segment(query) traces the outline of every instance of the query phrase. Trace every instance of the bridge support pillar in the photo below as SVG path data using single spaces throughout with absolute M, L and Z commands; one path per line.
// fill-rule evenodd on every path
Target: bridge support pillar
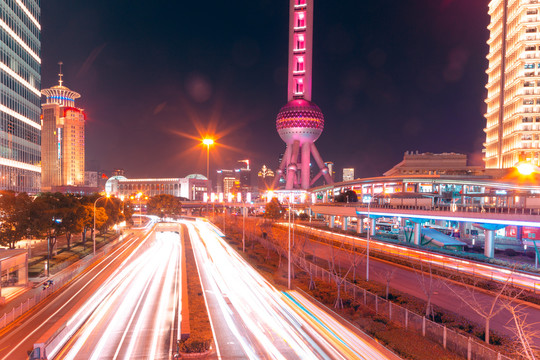
M 415 245 L 421 245 L 421 224 L 416 222 L 414 224 L 413 237 L 413 241 Z
M 361 216 L 357 216 L 357 222 L 356 231 L 357 233 L 361 233 L 363 229 L 363 217 Z
M 484 230 L 485 237 L 484 254 L 486 257 L 493 258 L 494 256 L 494 252 L 495 234 L 495 230 L 486 230 L 488 229 Z
M 330 216 L 330 225 L 329 225 L 332 230 L 335 226 L 335 216 Z
M 370 236 L 375 236 L 376 234 L 376 219 L 374 218 L 369 218 L 370 230 L 369 228 L 370 234 Z
M 349 217 L 345 216 L 342 216 L 342 229 L 343 231 L 347 231 L 348 229 L 348 223 Z

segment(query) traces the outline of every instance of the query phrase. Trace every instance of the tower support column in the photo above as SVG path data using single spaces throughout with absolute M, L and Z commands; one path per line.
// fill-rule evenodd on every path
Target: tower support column
M 414 225 L 413 236 L 413 240 L 414 244 L 420 246 L 421 244 L 421 224 L 417 222 L 415 222 Z
M 489 258 L 493 258 L 494 256 L 494 252 L 495 234 L 495 230 L 489 230 L 485 229 L 484 231 L 485 237 L 484 251 L 484 255 Z
M 301 183 L 302 189 L 308 189 L 310 184 L 310 143 L 306 142 L 302 144 L 301 153 Z
M 348 229 L 348 223 L 349 217 L 345 216 L 342 216 L 342 229 L 343 231 L 347 231 Z

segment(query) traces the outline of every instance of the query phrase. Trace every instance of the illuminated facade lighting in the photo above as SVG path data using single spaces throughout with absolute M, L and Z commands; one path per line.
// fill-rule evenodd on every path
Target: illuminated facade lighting
M 55 188 L 69 186 L 84 186 L 85 182 L 85 125 L 86 117 L 83 109 L 75 107 L 75 99 L 80 98 L 80 94 L 73 91 L 63 85 L 62 74 L 60 70 L 58 85 L 41 91 L 46 97 L 46 101 L 42 106 L 42 191 L 54 191 Z
M 491 20 L 489 25 L 490 37 L 487 42 L 490 49 L 488 54 L 489 66 L 486 72 L 488 76 L 486 105 L 487 104 L 484 151 L 485 168 L 510 168 L 520 161 L 532 162 L 536 166 L 540 165 L 540 12 L 537 1 L 508 1 L 492 0 L 489 5 L 489 13 Z
M 0 159 L 0 189 L 22 192 L 35 193 L 39 192 L 41 187 L 41 135 L 40 114 L 41 60 L 39 56 L 41 46 L 40 37 L 40 0 L 12 1 L 0 0 L 1 15 L 0 20 Z

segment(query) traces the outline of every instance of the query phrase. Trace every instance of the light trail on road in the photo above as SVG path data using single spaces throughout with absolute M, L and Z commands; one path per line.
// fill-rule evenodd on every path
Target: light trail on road
M 540 276 L 532 274 L 516 271 L 474 261 L 462 259 L 448 255 L 437 254 L 426 250 L 420 250 L 376 240 L 370 239 L 370 251 L 378 251 L 404 258 L 438 266 L 447 269 L 453 270 L 485 279 L 511 283 L 513 286 L 535 291 L 540 289 Z M 314 228 L 302 225 L 295 224 L 296 227 L 324 237 L 332 241 L 342 241 L 352 246 L 366 246 L 367 239 Z
M 231 356 L 227 351 L 234 351 L 236 357 L 255 359 L 263 358 L 272 359 L 378 359 L 399 358 L 378 345 L 374 340 L 368 337 L 362 338 L 351 331 L 296 292 L 282 293 L 275 288 L 254 269 L 216 233 L 211 224 L 201 221 L 185 222 L 190 236 L 207 298 L 211 295 L 216 299 L 220 313 L 223 317 L 222 321 L 232 335 L 227 341 L 220 341 L 220 333 L 215 332 L 218 358 L 227 358 Z M 210 317 L 215 329 L 217 316 L 210 311 Z M 240 349 L 243 354 L 237 354 Z
M 70 320 L 79 323 L 72 326 L 78 330 L 74 334 L 67 334 L 63 342 L 66 346 L 60 351 L 56 359 L 132 359 L 136 358 L 153 360 L 158 359 L 170 359 L 175 348 L 175 342 L 171 335 L 176 329 L 175 315 L 180 299 L 178 292 L 180 277 L 181 245 L 178 234 L 167 232 L 156 232 L 155 241 L 148 241 L 141 253 L 118 268 L 93 296 Z

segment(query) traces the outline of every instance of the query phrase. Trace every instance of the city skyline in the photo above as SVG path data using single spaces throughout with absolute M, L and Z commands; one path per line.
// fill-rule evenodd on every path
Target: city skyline
M 265 163 L 275 171 L 283 144 L 275 130 L 275 115 L 285 101 L 286 90 L 288 1 L 276 6 L 275 2 L 239 3 L 234 8 L 216 2 L 209 6 L 160 3 L 150 10 L 135 1 L 120 22 L 112 20 L 124 12 L 123 4 L 112 5 L 102 1 L 80 4 L 52 1 L 42 4 L 43 40 L 43 84 L 54 83 L 58 61 L 63 61 L 68 86 L 84 93 L 85 98 L 81 105 L 92 120 L 87 123 L 87 155 L 89 168 L 108 170 L 121 166 L 133 177 L 158 176 L 182 176 L 195 172 L 204 173 L 205 153 L 202 148 L 189 151 L 198 143 L 178 135 L 179 131 L 198 136 L 196 128 L 212 127 L 228 134 L 217 142 L 236 149 L 211 149 L 211 170 L 233 166 L 238 159 L 249 157 L 256 168 Z M 336 4 L 315 2 L 314 98 L 323 111 L 328 122 L 323 136 L 315 143 L 326 161 L 333 161 L 337 168 L 354 167 L 359 177 L 380 175 L 399 161 L 405 151 L 440 152 L 452 151 L 468 154 L 476 165 L 480 163 L 484 124 L 487 41 L 488 1 L 472 6 L 465 1 L 443 1 L 430 4 L 394 4 L 387 1 L 368 5 L 347 1 Z M 64 42 L 73 44 L 68 50 L 61 47 Z M 374 153 L 381 154 L 378 160 L 371 158 Z M 203 20 L 204 26 L 196 27 Z M 139 51 L 144 44 L 146 51 Z

